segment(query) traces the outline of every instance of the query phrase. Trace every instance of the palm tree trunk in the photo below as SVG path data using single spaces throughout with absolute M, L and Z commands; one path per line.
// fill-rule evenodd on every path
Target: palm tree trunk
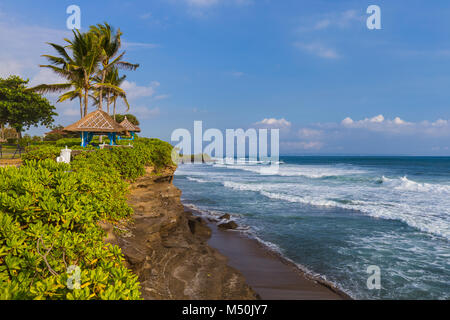
M 99 110 L 102 110 L 103 96 L 103 87 L 100 88 L 99 106 Z M 106 70 L 107 69 L 103 68 L 102 75 L 102 83 L 104 83 L 106 75 Z
M 84 118 L 87 114 L 88 108 L 88 90 L 89 89 L 85 88 L 84 99 Z
M 82 119 L 83 117 L 83 106 L 82 101 L 82 97 L 80 94 L 79 98 L 80 108 L 80 115 Z
M 110 91 L 108 91 L 107 98 L 107 113 L 110 114 Z
M 116 120 L 116 99 L 114 99 L 113 104 L 113 119 Z

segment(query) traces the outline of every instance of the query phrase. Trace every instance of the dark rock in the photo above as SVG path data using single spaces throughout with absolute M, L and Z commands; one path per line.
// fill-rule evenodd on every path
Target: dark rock
M 230 221 L 230 222 L 219 224 L 218 227 L 222 229 L 236 229 L 238 227 L 237 223 L 233 222 L 235 221 Z
M 229 220 L 230 218 L 230 214 L 226 214 L 222 215 L 219 219 L 224 220 Z
M 152 300 L 156 299 L 231 300 L 256 299 L 257 295 L 247 284 L 241 273 L 235 269 L 227 265 L 228 260 L 217 251 L 208 245 L 207 241 L 211 235 L 211 230 L 205 221 L 189 212 L 185 212 L 180 199 L 181 192 L 167 179 L 154 179 L 153 173 L 149 170 L 148 174 L 139 178 L 132 184 L 128 202 L 133 208 L 135 212 L 135 219 L 125 226 L 132 232 L 132 237 L 117 236 L 117 241 L 126 259 L 127 266 L 138 276 L 141 287 L 142 298 Z

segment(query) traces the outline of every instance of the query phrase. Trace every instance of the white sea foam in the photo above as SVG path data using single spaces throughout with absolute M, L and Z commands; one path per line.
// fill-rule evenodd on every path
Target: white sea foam
M 213 181 L 221 183 L 228 189 L 256 192 L 270 199 L 315 206 L 334 207 L 359 211 L 370 216 L 377 218 L 400 220 L 411 226 L 423 231 L 450 239 L 450 189 L 450 185 L 426 182 L 417 182 L 405 176 L 377 178 L 364 168 L 349 166 L 323 165 L 281 165 L 277 175 L 268 180 L 260 172 L 261 168 L 270 166 L 257 164 L 251 165 L 235 165 L 215 164 L 216 168 L 210 168 L 206 173 L 200 167 L 190 166 L 183 173 L 190 180 L 199 183 L 204 183 Z M 247 174 L 239 173 L 234 170 L 224 170 L 223 167 L 243 170 L 251 173 Z M 329 176 L 341 176 L 346 179 L 320 179 Z M 296 181 L 294 176 L 302 176 L 308 178 Z M 348 178 L 357 178 L 360 180 L 348 180 Z M 251 175 L 258 172 L 257 176 Z
M 281 165 L 277 167 L 273 166 L 252 164 L 234 164 L 218 163 L 213 166 L 222 168 L 226 168 L 242 170 L 257 173 L 261 175 L 266 175 L 291 176 L 291 177 L 300 176 L 313 179 L 329 177 L 340 176 L 354 175 L 367 173 L 367 171 L 362 169 L 351 168 L 335 166 L 326 166 L 304 165 Z
M 386 178 L 384 175 L 381 179 L 384 185 L 391 187 L 398 190 L 421 192 L 445 193 L 450 193 L 450 185 L 435 184 L 425 183 L 420 183 L 410 180 L 406 176 L 399 178 L 394 179 Z
M 428 191 L 419 198 L 415 195 L 405 195 L 403 189 L 392 189 L 392 186 L 358 186 L 357 188 L 346 185 L 340 185 L 338 189 L 321 185 L 309 185 L 274 183 L 249 183 L 226 181 L 222 185 L 235 190 L 250 191 L 256 192 L 268 198 L 278 200 L 315 206 L 332 207 L 359 211 L 376 218 L 399 220 L 404 222 L 411 226 L 423 231 L 441 236 L 450 239 L 450 199 L 443 200 L 440 193 L 446 186 L 438 185 L 431 186 L 427 184 L 424 188 Z M 407 185 L 415 185 L 410 181 Z M 429 194 L 438 190 L 437 194 Z
M 203 179 L 192 177 L 188 177 L 190 176 L 186 177 L 188 180 L 193 181 L 200 183 L 206 183 L 209 182 Z

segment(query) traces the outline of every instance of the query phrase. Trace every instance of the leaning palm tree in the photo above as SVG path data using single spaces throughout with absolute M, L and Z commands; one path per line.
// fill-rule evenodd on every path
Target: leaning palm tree
M 108 72 L 115 68 L 121 68 L 130 70 L 134 70 L 139 67 L 139 64 L 133 64 L 122 60 L 122 59 L 126 52 L 119 53 L 121 45 L 121 37 L 122 33 L 119 28 L 116 33 L 113 28 L 106 23 L 102 24 L 98 24 L 90 27 L 90 33 L 94 34 L 98 39 L 101 49 L 101 64 L 102 68 L 99 72 L 99 82 L 97 86 L 100 92 L 98 96 L 99 100 L 98 108 L 102 111 L 103 107 L 104 90 L 109 91 L 119 91 L 118 88 L 109 88 L 106 79 Z
M 29 89 L 36 91 L 43 93 L 52 92 L 59 92 L 72 89 L 59 97 L 58 102 L 64 101 L 68 99 L 72 100 L 78 97 L 80 100 L 80 113 L 82 117 L 87 115 L 89 95 L 89 93 L 94 87 L 94 83 L 93 79 L 98 70 L 102 55 L 101 47 L 96 36 L 91 33 L 81 33 L 77 30 L 73 32 L 74 36 L 74 40 L 64 39 L 68 44 L 65 46 L 49 43 L 59 54 L 59 56 L 43 55 L 51 64 L 45 65 L 40 65 L 40 67 L 45 67 L 50 69 L 60 76 L 68 80 L 68 83 L 54 84 L 43 84 Z M 67 48 L 71 51 L 72 55 L 67 52 Z
M 67 100 L 71 101 L 77 98 L 79 99 L 80 111 L 80 117 L 83 118 L 83 96 L 84 98 L 83 89 L 83 78 L 82 74 L 78 71 L 72 71 L 71 73 L 67 73 L 66 76 L 69 81 L 65 83 L 55 84 L 42 84 L 28 89 L 42 94 L 53 92 L 65 92 L 57 98 L 57 102 L 63 102 Z

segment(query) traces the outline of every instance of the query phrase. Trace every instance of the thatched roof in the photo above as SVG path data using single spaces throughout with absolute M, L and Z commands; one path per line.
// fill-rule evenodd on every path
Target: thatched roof
M 127 130 L 119 124 L 110 116 L 105 112 L 100 110 L 95 111 L 90 113 L 75 123 L 64 128 L 65 131 L 78 132 L 95 132 L 99 133 L 118 132 L 118 133 L 123 132 Z
M 134 132 L 139 132 L 141 131 L 139 127 L 133 124 L 128 120 L 126 116 L 125 116 L 124 120 L 119 124 L 127 130 L 127 131 Z

